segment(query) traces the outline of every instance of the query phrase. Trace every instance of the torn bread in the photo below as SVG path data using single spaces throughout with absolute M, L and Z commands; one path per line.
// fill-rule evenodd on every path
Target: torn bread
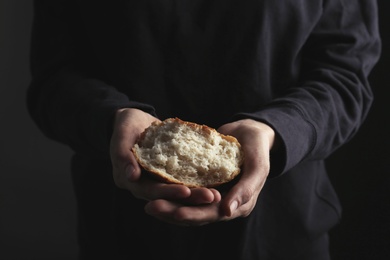
M 178 118 L 169 118 L 163 121 L 152 123 L 141 135 L 139 139 L 132 149 L 132 151 L 138 162 L 143 168 L 167 183 L 174 183 L 181 184 L 191 187 L 214 187 L 230 181 L 238 175 L 244 158 L 240 144 L 235 137 L 221 134 L 214 129 L 205 125 L 200 125 L 195 123 L 184 121 Z

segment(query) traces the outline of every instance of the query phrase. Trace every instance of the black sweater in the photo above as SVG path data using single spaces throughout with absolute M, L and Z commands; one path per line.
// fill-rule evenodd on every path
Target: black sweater
M 162 119 L 173 117 L 217 127 L 227 122 L 241 118 L 251 118 L 265 122 L 274 128 L 282 143 L 280 151 L 271 157 L 271 174 L 259 200 L 259 208 L 249 219 L 257 219 L 252 231 L 239 231 L 240 243 L 246 242 L 251 255 L 261 255 L 258 242 L 266 237 L 270 248 L 275 244 L 289 244 L 286 229 L 294 229 L 294 236 L 312 237 L 325 232 L 338 221 L 340 210 L 336 196 L 326 176 L 323 160 L 353 137 L 366 117 L 373 99 L 367 77 L 380 55 L 380 38 L 378 33 L 376 1 L 370 0 L 186 0 L 68 1 L 36 1 L 31 54 L 32 81 L 28 93 L 28 108 L 35 122 L 48 137 L 70 146 L 85 162 L 104 157 L 109 162 L 108 149 L 113 113 L 120 107 L 137 107 Z

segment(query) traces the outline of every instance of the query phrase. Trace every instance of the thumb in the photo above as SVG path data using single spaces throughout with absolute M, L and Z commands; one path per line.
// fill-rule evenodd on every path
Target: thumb
M 118 144 L 114 146 L 111 150 L 111 157 L 113 173 L 113 177 L 116 185 L 121 188 L 126 188 L 129 182 L 135 182 L 140 178 L 141 174 L 141 170 L 139 165 L 129 147 L 122 147 L 122 145 Z
M 135 157 L 131 150 L 135 142 L 135 137 L 125 131 L 114 131 L 110 143 L 110 156 L 112 164 L 113 173 L 113 177 L 116 185 L 121 188 L 126 188 L 128 182 L 132 182 L 136 181 L 140 178 L 141 174 L 141 170 Z
M 115 117 L 112 136 L 111 135 L 110 148 L 110 154 L 113 170 L 113 176 L 116 184 L 120 187 L 124 188 L 128 187 L 129 183 L 139 180 L 141 176 L 141 169 L 132 151 L 132 149 L 142 131 L 154 121 L 157 119 L 152 116 L 138 109 L 121 109 L 116 112 Z

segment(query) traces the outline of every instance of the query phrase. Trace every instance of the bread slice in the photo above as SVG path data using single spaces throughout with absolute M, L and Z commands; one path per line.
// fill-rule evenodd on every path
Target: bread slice
M 235 137 L 221 134 L 214 129 L 205 125 L 201 125 L 176 118 L 169 118 L 163 121 L 152 123 L 141 135 L 139 139 L 132 149 L 132 151 L 140 165 L 155 176 L 168 183 L 174 183 L 181 184 L 191 187 L 214 187 L 230 181 L 238 175 L 244 158 L 240 144 Z

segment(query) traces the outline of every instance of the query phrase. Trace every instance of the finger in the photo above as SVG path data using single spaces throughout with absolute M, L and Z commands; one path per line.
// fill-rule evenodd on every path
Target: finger
M 214 200 L 212 201 L 216 203 L 221 201 L 221 194 L 218 190 L 214 189 L 210 189 L 210 190 L 213 194 L 214 196 Z
M 113 176 L 118 186 L 123 186 L 123 182 L 133 182 L 139 179 L 141 174 L 141 169 L 136 160 L 131 150 L 134 140 L 134 138 L 130 138 L 130 135 L 123 134 L 123 133 L 118 131 L 113 134 L 110 145 L 110 153 L 113 170 Z
M 220 197 L 219 192 L 213 189 L 203 188 L 193 188 L 192 187 L 190 196 L 184 200 L 179 201 L 184 204 L 191 205 L 195 205 L 208 204 L 213 202 L 218 201 L 218 195 L 220 199 Z
M 221 215 L 219 214 L 219 210 L 218 203 L 196 206 L 184 206 L 180 204 L 169 201 L 163 200 L 156 200 L 148 203 L 145 207 L 145 211 L 150 215 L 156 218 L 166 222 L 184 226 L 199 226 L 215 222 L 220 220 Z
M 155 184 L 149 185 L 148 185 L 146 189 L 142 187 L 142 191 L 146 192 L 147 193 L 150 200 L 154 200 L 162 198 L 162 199 L 171 200 L 181 200 L 189 198 L 191 195 L 191 189 L 183 185 L 177 184 L 168 184 L 157 182 L 153 183 Z
M 269 172 L 269 152 L 265 146 L 257 148 L 245 153 L 247 157 L 242 168 L 242 174 L 237 184 L 232 187 L 221 202 L 221 209 L 224 214 L 229 217 L 235 215 L 235 211 L 240 211 L 236 215 L 248 216 L 255 205 L 260 192 L 263 187 Z
M 239 216 L 238 215 L 232 216 L 227 216 L 221 213 L 220 207 L 220 203 L 213 203 L 209 204 L 194 206 L 184 206 L 177 209 L 175 213 L 175 219 L 182 223 L 186 223 L 192 226 L 199 226 L 212 223 L 229 220 Z
M 253 181 L 249 180 L 241 180 L 235 185 L 231 189 L 221 201 L 221 211 L 224 216 L 231 217 L 243 216 L 244 217 L 248 216 L 254 207 L 256 203 L 259 192 L 256 190 L 261 189 L 262 185 L 256 185 Z
M 136 142 L 139 135 L 143 130 L 143 129 L 149 125 L 153 117 L 143 112 L 133 109 L 121 109 L 116 112 L 115 117 L 112 136 L 110 142 L 110 152 L 114 176 L 116 182 L 129 181 L 135 181 L 139 179 L 141 174 L 141 170 L 131 150 Z
M 175 213 L 180 206 L 180 204 L 160 199 L 158 200 L 152 201 L 146 204 L 145 208 L 144 208 L 146 213 L 164 222 L 182 226 L 187 226 L 190 225 L 185 222 L 186 221 L 181 221 L 177 219 L 176 220 Z
M 111 150 L 111 159 L 113 171 L 113 175 L 115 182 L 119 187 L 123 188 L 126 182 L 133 182 L 139 179 L 141 174 L 141 170 L 136 160 L 129 147 L 127 142 L 117 142 L 113 140 Z M 113 136 L 114 140 L 118 136 Z
M 187 198 L 191 195 L 191 190 L 187 187 L 183 185 L 175 184 L 167 184 L 159 182 L 147 177 L 148 176 L 143 176 L 136 182 L 126 182 L 124 188 L 130 190 L 135 197 L 149 201 L 159 199 L 163 199 L 175 201 L 183 200 Z

